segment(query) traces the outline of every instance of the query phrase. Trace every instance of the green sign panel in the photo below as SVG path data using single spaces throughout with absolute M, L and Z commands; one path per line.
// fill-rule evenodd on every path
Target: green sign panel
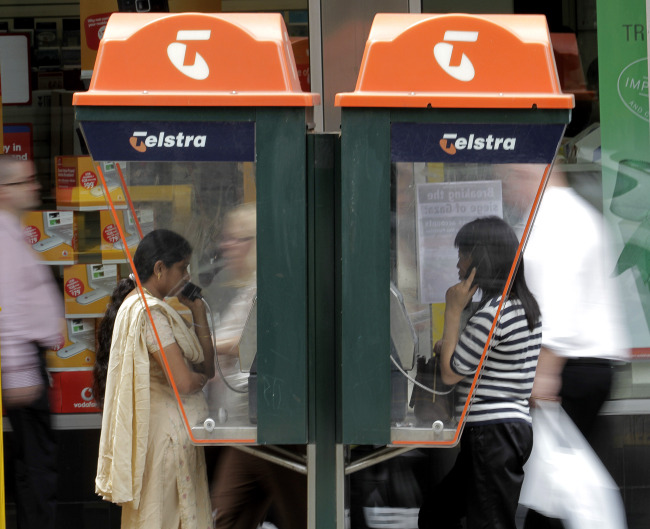
M 622 294 L 628 309 L 627 317 L 630 324 L 632 344 L 637 354 L 650 355 L 650 125 L 649 120 L 646 9 L 644 0 L 621 0 L 617 2 L 598 1 L 598 25 L 602 158 L 604 212 L 613 227 L 613 234 L 617 241 L 615 275 L 619 277 L 625 290 Z

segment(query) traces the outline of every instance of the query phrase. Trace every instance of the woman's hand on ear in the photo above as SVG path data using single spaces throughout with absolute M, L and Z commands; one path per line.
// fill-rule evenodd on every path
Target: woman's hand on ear
M 193 300 L 190 299 L 179 292 L 177 296 L 178 301 L 184 305 L 189 308 L 193 315 L 196 314 L 206 313 L 205 305 L 202 298 L 198 297 Z
M 451 310 L 461 312 L 469 303 L 478 289 L 478 285 L 473 284 L 474 279 L 477 271 L 474 266 L 466 279 L 462 280 L 448 289 L 446 293 L 446 310 Z
M 476 268 L 473 268 L 467 278 L 449 288 L 446 293 L 446 302 L 444 323 L 442 340 L 436 343 L 434 348 L 439 348 L 441 359 L 441 371 L 443 383 L 452 385 L 463 379 L 465 376 L 456 374 L 451 367 L 451 358 L 459 340 L 461 314 L 463 310 L 468 304 L 479 287 L 472 284 L 476 275 Z

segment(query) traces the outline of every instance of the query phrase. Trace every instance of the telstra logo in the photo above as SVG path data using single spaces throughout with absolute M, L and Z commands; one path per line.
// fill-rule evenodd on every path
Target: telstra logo
M 458 150 L 507 150 L 511 151 L 515 150 L 516 144 L 516 137 L 511 137 L 506 138 L 502 137 L 496 137 L 490 134 L 486 137 L 476 136 L 472 133 L 468 138 L 462 137 L 458 137 L 458 133 L 444 133 L 443 138 L 439 140 L 440 147 L 449 155 L 455 155 Z
M 209 76 L 210 72 L 208 65 L 204 58 L 197 52 L 194 53 L 194 61 L 190 64 L 187 63 L 188 56 L 186 57 L 188 46 L 185 42 L 206 41 L 210 40 L 211 30 L 181 30 L 177 32 L 177 41 L 170 44 L 167 49 L 168 58 L 175 68 L 183 74 L 195 80 L 204 80 Z
M 477 41 L 478 37 L 478 32 L 474 31 L 456 31 L 450 30 L 445 32 L 443 42 L 439 42 L 434 46 L 433 51 L 434 57 L 439 66 L 450 76 L 460 81 L 467 82 L 473 80 L 475 75 L 475 71 L 474 66 L 469 58 L 459 49 L 463 43 L 472 43 Z M 455 45 L 451 43 L 459 43 Z
M 134 131 L 129 140 L 130 145 L 138 152 L 143 153 L 149 148 L 187 148 L 192 147 L 197 148 L 201 148 L 205 147 L 207 139 L 207 135 L 187 135 L 182 132 L 180 132 L 175 135 L 162 132 L 156 134 L 149 135 L 147 131 Z

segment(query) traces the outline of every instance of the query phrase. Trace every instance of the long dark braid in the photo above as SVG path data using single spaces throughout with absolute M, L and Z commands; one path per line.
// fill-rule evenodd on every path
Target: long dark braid
M 167 267 L 184 260 L 191 255 L 192 249 L 187 240 L 177 233 L 164 229 L 157 229 L 146 235 L 140 242 L 133 258 L 133 262 L 140 280 L 143 284 L 152 276 L 155 264 L 160 260 Z M 126 297 L 136 286 L 134 280 L 127 278 L 120 281 L 113 292 L 107 309 L 99 327 L 95 364 L 93 368 L 94 381 L 93 386 L 93 394 L 98 404 L 103 408 L 113 331 L 118 310 Z
M 100 407 L 103 407 L 109 358 L 113 332 L 115 321 L 119 308 L 128 294 L 135 288 L 135 282 L 129 278 L 125 278 L 120 281 L 111 296 L 109 304 L 99 326 L 95 363 L 93 369 L 93 394 Z

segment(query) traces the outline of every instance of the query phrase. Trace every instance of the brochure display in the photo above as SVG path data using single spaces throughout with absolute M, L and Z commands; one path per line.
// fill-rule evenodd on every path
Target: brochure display
M 341 158 L 342 168 L 341 203 L 341 435 L 343 444 L 411 446 L 452 446 L 458 442 L 491 343 L 481 344 L 482 355 L 467 398 L 458 400 L 458 391 L 444 385 L 436 372 L 434 346 L 441 337 L 446 290 L 459 281 L 454 240 L 460 228 L 476 218 L 494 216 L 504 219 L 514 230 L 520 242 L 502 298 L 507 296 L 559 145 L 574 104 L 574 96 L 561 93 L 546 22 L 543 16 L 380 14 L 374 18 L 354 92 L 337 94 L 336 101 L 342 112 Z M 500 308 L 492 325 L 498 321 Z

